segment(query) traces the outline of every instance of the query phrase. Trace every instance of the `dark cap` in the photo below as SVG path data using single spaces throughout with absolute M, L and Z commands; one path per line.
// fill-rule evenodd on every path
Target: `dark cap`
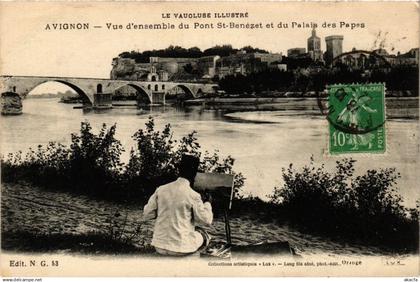
M 179 165 L 179 176 L 188 179 L 190 182 L 192 184 L 197 173 L 200 162 L 199 158 L 195 156 L 191 155 L 183 154 L 185 155 L 182 155 L 181 161 Z

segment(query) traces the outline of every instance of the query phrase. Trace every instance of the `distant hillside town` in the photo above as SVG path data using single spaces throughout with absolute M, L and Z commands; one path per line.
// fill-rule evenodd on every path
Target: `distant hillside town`
M 125 52 L 113 59 L 112 64 L 111 79 L 116 79 L 146 81 L 186 81 L 209 80 L 216 81 L 230 75 L 247 75 L 268 70 L 278 70 L 285 71 L 306 68 L 332 68 L 343 65 L 353 70 L 386 69 L 403 65 L 418 67 L 419 57 L 419 48 L 414 48 L 404 54 L 390 55 L 385 49 L 381 48 L 373 51 L 359 50 L 354 49 L 348 52 L 343 52 L 343 45 L 344 35 L 332 35 L 325 37 L 326 51 L 321 51 L 321 38 L 316 35 L 314 28 L 311 35 L 307 40 L 307 48 L 292 48 L 287 50 L 287 57 L 279 53 L 270 53 L 264 50 L 248 46 L 241 49 L 233 49 L 230 45 L 216 46 L 208 49 L 203 52 L 197 47 L 187 49 L 176 46 L 171 46 L 167 49 L 141 52 Z
M 179 81 L 203 79 L 214 79 L 215 77 L 222 78 L 227 75 L 238 73 L 244 74 L 258 72 L 271 68 L 281 68 L 282 53 L 270 53 L 254 52 L 250 53 L 243 49 L 240 49 L 233 54 L 225 55 L 214 55 L 198 57 L 167 57 L 149 56 L 149 62 L 136 62 L 135 58 L 127 57 L 118 57 L 113 59 L 113 67 L 111 73 L 111 79 L 141 80 L 144 81 L 169 81 L 167 80 Z M 223 54 L 223 49 L 228 50 L 234 50 L 229 46 L 219 47 Z

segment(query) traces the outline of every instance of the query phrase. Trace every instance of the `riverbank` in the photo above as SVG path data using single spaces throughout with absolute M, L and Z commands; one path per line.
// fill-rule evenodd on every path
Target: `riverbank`
M 6 140 L 17 140 L 24 148 L 33 144 L 35 151 L 28 156 L 4 162 L 2 169 L 2 181 L 15 185 L 16 179 L 29 181 L 33 187 L 39 186 L 63 193 L 89 197 L 87 207 L 106 198 L 113 207 L 116 203 L 124 208 L 136 206 L 136 210 L 145 202 L 158 184 L 153 179 L 162 181 L 166 172 L 160 170 L 160 162 L 140 168 L 135 165 L 141 158 L 147 163 L 157 158 L 154 150 L 143 151 L 147 148 L 154 148 L 150 143 L 153 139 L 155 144 L 167 144 L 162 148 L 173 148 L 168 139 L 173 134 L 162 123 L 170 120 L 176 130 L 173 135 L 195 152 L 204 152 L 210 147 L 210 152 L 222 145 L 223 151 L 238 157 L 240 161 L 235 162 L 235 171 L 244 173 L 248 190 L 241 195 L 246 196 L 251 191 L 254 196 L 273 194 L 274 187 L 289 187 L 286 191 L 294 192 L 294 186 L 282 177 L 282 168 L 288 168 L 291 161 L 299 170 L 304 167 L 311 156 L 324 148 L 321 141 L 326 124 L 321 117 L 296 117 L 285 111 L 271 112 L 241 112 L 234 116 L 223 111 L 193 110 L 201 107 L 197 106 L 189 109 L 169 108 L 162 111 L 139 113 L 133 109 L 111 111 L 105 115 L 83 114 L 80 118 L 98 118 L 93 127 L 85 121 L 80 129 L 80 135 L 69 129 L 63 130 L 66 114 L 57 115 L 57 111 L 37 111 L 17 119 L 2 119 L 9 129 L 4 132 L 13 133 Z M 406 199 L 415 201 L 417 195 L 415 171 L 418 159 L 411 153 L 417 149 L 418 138 L 413 133 L 418 126 L 416 121 L 390 121 L 387 125 L 388 143 L 394 145 L 386 156 L 357 158 L 359 170 L 353 176 L 364 176 L 368 170 L 397 167 L 402 177 L 397 186 L 388 187 L 389 181 L 374 181 L 378 187 L 371 189 L 371 185 L 357 185 L 368 191 L 373 191 L 372 197 L 389 197 L 377 205 L 372 216 L 368 205 L 361 211 L 355 203 L 366 198 L 350 192 L 351 198 L 345 197 L 344 193 L 330 193 L 334 187 L 352 188 L 339 183 L 332 188 L 330 176 L 335 170 L 332 166 L 338 158 L 328 159 L 324 175 L 330 179 L 320 186 L 315 185 L 318 190 L 306 197 L 310 204 L 302 203 L 301 196 L 292 201 L 297 210 L 292 212 L 278 204 L 255 205 L 255 201 L 235 201 L 233 213 L 238 220 L 249 219 L 256 222 L 255 233 L 267 234 L 267 230 L 258 226 L 264 222 L 270 223 L 268 230 L 275 225 L 284 228 L 299 230 L 298 234 L 315 234 L 328 243 L 339 241 L 353 244 L 363 236 L 368 239 L 361 244 L 379 246 L 380 250 L 392 248 L 394 253 L 415 248 L 412 240 L 399 239 L 407 235 L 412 237 L 413 232 L 404 232 L 406 224 L 414 218 L 404 216 L 406 209 L 400 206 L 400 196 L 387 194 L 396 191 Z M 60 128 L 42 136 L 35 133 L 29 136 L 15 134 L 19 124 L 28 129 L 27 122 L 33 122 L 40 112 L 43 122 L 56 121 Z M 122 149 L 130 152 L 126 142 L 122 148 L 118 139 L 124 142 L 134 137 L 135 149 L 133 162 L 125 160 L 123 166 L 131 162 L 131 173 L 127 174 L 125 169 L 120 170 L 114 165 L 120 163 Z M 34 136 L 45 137 L 46 142 L 62 140 L 60 135 L 74 133 L 70 144 L 38 146 L 40 138 L 27 143 L 23 143 Z M 214 161 L 228 174 L 233 161 L 229 156 L 224 162 L 216 154 L 214 158 L 203 158 L 203 162 L 214 168 Z M 106 120 L 112 124 L 117 121 L 123 134 L 116 139 L 114 127 L 96 134 Z M 171 150 L 163 154 L 160 146 L 157 151 L 172 163 L 177 163 L 176 158 L 181 152 Z M 304 177 L 307 189 L 314 186 L 320 174 Z M 154 131 L 153 123 L 148 116 L 154 114 L 161 123 Z M 194 141 L 195 134 L 187 135 L 193 128 L 198 131 L 200 144 Z M 245 223 L 241 222 L 237 228 L 242 233 L 246 232 Z M 83 237 L 90 235 L 91 229 L 76 233 Z M 67 106 L 52 102 L 51 105 L 65 110 Z M 138 124 L 146 117 L 146 130 Z M 293 228 L 286 224 L 294 216 Z M 224 226 L 220 220 L 220 234 L 224 234 Z M 395 242 L 382 244 L 384 237 Z M 322 162 L 322 158 L 315 156 L 316 163 Z M 51 127 L 44 126 L 43 130 L 46 134 Z M 315 196 L 319 197 L 325 201 L 313 201 Z M 139 179 L 135 179 L 138 173 L 144 175 Z M 399 145 L 404 137 L 404 147 Z M 67 108 L 73 114 L 79 112 Z M 376 199 L 368 198 L 369 204 Z M 294 173 L 291 178 L 295 179 L 298 174 Z M 341 175 L 332 179 L 343 179 Z M 218 119 L 209 119 L 210 115 Z M 310 231 L 307 225 L 313 225 Z M 383 225 L 384 220 L 390 224 Z M 57 202 L 52 198 L 50 203 Z M 208 146 L 200 146 L 202 142 Z M 108 218 L 113 214 L 108 212 Z M 245 162 L 244 157 L 250 161 Z
M 53 192 L 32 185 L 19 183 L 21 184 L 2 184 L 2 249 L 9 251 L 37 252 L 42 251 L 71 253 L 76 252 L 100 254 L 113 252 L 118 254 L 143 253 L 150 253 L 150 244 L 152 233 L 153 221 L 148 222 L 141 226 L 138 237 L 129 245 L 107 240 L 106 232 L 110 219 L 118 212 L 122 220 L 126 218 L 126 233 L 131 234 L 138 224 L 142 214 L 142 208 L 138 205 L 127 205 L 98 200 L 94 200 L 84 196 L 63 192 Z M 331 256 L 343 256 L 366 255 L 371 256 L 396 254 L 390 250 L 359 244 L 303 233 L 285 223 L 280 223 L 271 218 L 262 218 L 247 216 L 232 213 L 231 224 L 232 240 L 234 244 L 240 245 L 256 243 L 264 241 L 288 241 L 302 257 L 321 254 Z M 204 227 L 216 241 L 225 241 L 224 221 L 221 217 L 217 217 L 211 227 Z

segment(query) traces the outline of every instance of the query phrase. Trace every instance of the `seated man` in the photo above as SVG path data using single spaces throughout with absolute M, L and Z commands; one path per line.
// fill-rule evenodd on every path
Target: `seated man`
M 198 169 L 199 159 L 189 155 L 184 155 L 179 166 L 179 178 L 175 181 L 157 188 L 155 192 L 150 198 L 144 209 L 143 219 L 148 220 L 156 218 L 153 235 L 152 244 L 158 253 L 166 255 L 186 255 L 196 252 L 201 246 L 205 246 L 209 243 L 210 237 L 203 229 L 196 228 L 196 224 L 199 223 L 210 225 L 213 219 L 212 207 L 210 203 L 211 197 L 204 204 L 200 194 L 193 190 L 192 187 Z

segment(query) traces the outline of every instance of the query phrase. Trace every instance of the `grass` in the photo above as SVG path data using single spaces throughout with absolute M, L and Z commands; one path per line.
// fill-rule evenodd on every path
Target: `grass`
M 27 252 L 44 253 L 61 251 L 82 253 L 87 254 L 149 254 L 154 253 L 154 248 L 151 246 L 140 246 L 129 243 L 122 242 L 117 240 L 113 240 L 104 234 L 98 233 L 76 234 L 46 234 L 34 233 L 27 231 L 2 231 L 2 237 L 1 248 L 6 251 Z

